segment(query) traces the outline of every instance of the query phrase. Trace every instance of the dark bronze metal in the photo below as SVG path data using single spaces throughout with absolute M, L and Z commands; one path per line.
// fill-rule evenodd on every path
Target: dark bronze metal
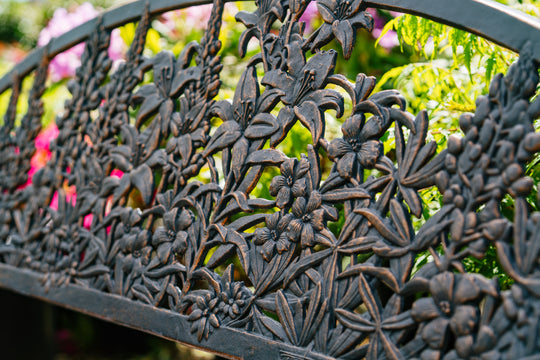
M 539 215 L 527 205 L 534 186 L 524 169 L 540 149 L 540 136 L 531 124 L 540 114 L 540 100 L 530 100 L 536 92 L 540 44 L 528 35 L 519 33 L 520 26 L 538 32 L 539 23 L 483 0 L 462 0 L 462 4 L 512 21 L 500 38 L 494 24 L 465 22 L 452 11 L 444 18 L 439 10 L 407 2 L 319 0 L 317 5 L 325 22 L 308 37 L 299 21 L 308 1 L 258 1 L 255 13 L 239 12 L 235 18 L 247 27 L 239 42 L 242 57 L 250 40 L 255 38 L 262 50 L 248 62 L 231 101 L 215 101 L 220 87 L 220 30 L 224 1 L 215 0 L 209 27 L 199 43 L 189 43 L 178 57 L 164 51 L 149 59 L 142 54 L 152 14 L 203 2 L 170 1 L 146 3 L 138 2 L 110 12 L 37 51 L 0 82 L 0 90 L 13 90 L 0 132 L 0 286 L 105 319 L 234 358 L 331 359 L 500 359 L 535 358 L 539 352 L 540 286 L 538 263 L 540 246 Z M 447 149 L 437 154 L 435 142 L 426 142 L 429 119 L 424 110 L 415 116 L 405 111 L 405 100 L 395 89 L 373 93 L 376 79 L 359 73 L 354 84 L 334 71 L 338 56 L 334 51 L 320 48 L 335 38 L 349 58 L 359 29 L 372 29 L 372 19 L 365 10 L 368 4 L 418 13 L 470 30 L 520 50 L 520 59 L 506 74 L 495 76 L 487 95 L 478 98 L 476 114 L 464 114 L 459 121 L 464 137 L 451 136 Z M 42 102 L 49 58 L 73 44 L 86 40 L 86 49 L 75 78 L 68 87 L 73 95 L 56 121 L 60 134 L 51 144 L 52 159 L 25 186 L 36 137 L 41 129 Z M 139 25 L 125 62 L 112 74 L 107 52 L 111 29 L 139 15 Z M 491 244 L 496 248 L 500 264 L 515 282 L 503 292 L 496 280 L 465 272 L 463 261 L 469 257 L 482 258 Z M 308 129 L 313 137 L 300 157 L 282 153 L 278 147 L 297 122 Z M 412 217 L 421 218 L 424 205 L 418 191 L 436 186 L 444 198 L 440 210 L 415 232 Z M 17 127 L 16 111 L 22 80 L 37 65 L 27 113 Z M 330 110 L 343 119 L 342 138 L 325 139 L 325 113 Z M 266 169 L 280 169 L 268 188 L 272 199 L 256 198 L 252 193 Z M 512 222 L 501 215 L 500 204 L 507 195 L 515 200 L 514 218 Z M 432 260 L 413 273 L 416 255 L 429 252 Z M 393 130 L 396 149 L 384 149 L 381 138 Z M 353 111 L 345 116 L 343 93 L 350 97 Z M 141 84 L 145 73 L 152 74 L 153 83 Z M 277 20 L 283 23 L 278 34 L 270 30 Z M 124 172 L 121 178 L 110 176 L 114 169 Z M 54 196 L 58 196 L 58 208 L 50 207 Z M 76 192 L 76 200 L 69 197 L 68 188 Z M 322 163 L 332 164 L 326 173 Z M 90 227 L 83 224 L 92 215 Z

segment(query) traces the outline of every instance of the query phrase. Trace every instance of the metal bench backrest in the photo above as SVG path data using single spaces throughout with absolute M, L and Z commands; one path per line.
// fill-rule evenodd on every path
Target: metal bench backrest
M 133 3 L 114 9 L 37 49 L 0 81 L 0 93 L 11 89 L 11 99 L 0 130 L 0 286 L 33 297 L 232 358 L 267 359 L 461 359 L 537 359 L 539 351 L 540 295 L 540 220 L 527 201 L 536 191 L 525 170 L 540 148 L 540 138 L 532 123 L 540 114 L 540 100 L 530 101 L 536 92 L 540 54 L 540 21 L 489 0 L 320 0 L 318 6 L 325 22 L 307 38 L 298 20 L 308 2 L 300 1 L 259 0 L 256 12 L 236 15 L 247 28 L 240 40 L 242 53 L 253 38 L 262 48 L 250 61 L 238 81 L 233 100 L 216 100 L 220 89 L 220 31 L 224 2 L 216 0 L 206 32 L 199 43 L 190 43 L 177 58 L 165 51 L 149 59 L 142 54 L 152 16 L 208 1 L 165 0 Z M 319 49 L 336 37 L 346 58 L 354 46 L 356 29 L 372 27 L 366 6 L 412 13 L 476 33 L 521 54 L 506 76 L 495 76 L 487 95 L 478 98 L 476 114 L 463 114 L 459 122 L 464 136 L 448 138 L 448 149 L 436 154 L 436 145 L 425 141 L 429 122 L 426 111 L 412 115 L 405 110 L 405 99 L 395 90 L 372 93 L 376 80 L 360 73 L 354 83 L 334 71 L 338 57 L 336 51 Z M 36 138 L 40 131 L 49 60 L 72 45 L 86 41 L 82 64 L 68 88 L 73 95 L 57 119 L 59 135 L 50 145 L 52 159 L 26 185 Z M 514 280 L 509 290 L 501 290 L 497 280 L 465 272 L 462 261 L 468 257 L 482 258 L 490 245 L 495 248 L 502 268 Z M 123 63 L 112 73 L 107 51 L 111 29 L 138 20 L 136 35 Z M 296 123 L 306 127 L 313 137 L 300 156 L 282 153 L 279 146 Z M 411 217 L 422 217 L 423 203 L 418 191 L 435 186 L 443 196 L 440 210 L 415 231 Z M 23 79 L 34 74 L 26 115 L 17 123 L 17 110 Z M 325 115 L 328 111 L 342 119 L 343 138 L 325 138 Z M 252 194 L 262 177 L 272 176 L 269 199 L 258 198 Z M 508 195 L 514 199 L 514 221 L 501 215 L 501 203 Z M 430 261 L 411 275 L 417 254 L 431 252 Z M 395 137 L 395 149 L 383 149 L 381 139 L 390 131 Z M 353 108 L 344 116 L 344 94 Z M 154 82 L 142 84 L 145 74 L 151 74 Z M 58 207 L 51 208 L 53 197 L 58 197 Z M 76 201 L 66 190 L 75 190 Z M 281 22 L 279 33 L 271 28 Z

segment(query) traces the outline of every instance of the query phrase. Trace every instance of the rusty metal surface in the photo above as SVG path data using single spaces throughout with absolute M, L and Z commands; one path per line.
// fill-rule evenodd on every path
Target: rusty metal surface
M 258 1 L 255 13 L 239 12 L 235 18 L 247 27 L 239 42 L 242 57 L 251 38 L 260 44 L 261 52 L 249 61 L 230 100 L 215 100 L 220 88 L 220 31 L 223 2 L 215 1 L 208 29 L 199 43 L 190 43 L 177 58 L 167 51 L 147 59 L 142 53 L 152 14 L 193 3 L 160 3 L 152 6 L 128 5 L 141 16 L 135 37 L 124 63 L 107 79 L 111 66 L 107 53 L 111 27 L 135 19 L 132 11 L 113 21 L 106 14 L 56 44 L 88 40 L 80 69 L 69 87 L 72 97 L 56 120 L 60 135 L 51 144 L 52 159 L 26 185 L 35 139 L 41 128 L 42 100 L 49 58 L 65 45 L 41 51 L 40 59 L 25 116 L 16 127 L 16 110 L 25 66 L 32 69 L 34 58 L 1 84 L 12 88 L 12 96 L 0 132 L 0 286 L 145 331 L 237 358 L 513 359 L 536 355 L 539 351 L 540 282 L 538 264 L 540 242 L 538 214 L 531 211 L 526 200 L 535 190 L 524 169 L 540 148 L 540 135 L 534 132 L 533 122 L 540 114 L 540 100 L 531 101 L 538 83 L 537 42 L 520 43 L 520 60 L 504 75 L 495 76 L 487 95 L 478 98 L 476 114 L 463 114 L 459 122 L 465 136 L 449 138 L 447 150 L 437 153 L 435 142 L 427 142 L 428 113 L 408 114 L 403 97 L 395 89 L 373 93 L 375 79 L 360 73 L 354 83 L 334 72 L 338 53 L 319 49 L 335 38 L 349 58 L 358 29 L 371 30 L 372 20 L 363 1 L 318 0 L 318 8 L 325 22 L 307 38 L 298 20 L 307 5 L 306 1 Z M 514 280 L 510 290 L 502 291 L 496 280 L 465 272 L 463 262 L 467 257 L 482 258 L 490 245 L 495 246 L 501 266 Z M 434 187 L 444 196 L 440 210 L 415 231 L 412 217 L 421 218 L 424 205 L 418 191 Z M 302 154 L 283 154 L 279 146 L 296 123 L 308 129 L 312 137 Z M 325 133 L 327 111 L 343 119 L 342 137 L 327 140 Z M 271 174 L 276 173 L 269 186 L 270 199 L 256 198 L 252 193 L 262 177 Z M 507 195 L 515 200 L 515 218 L 511 221 L 500 214 L 501 203 Z M 431 260 L 412 275 L 417 254 L 431 252 Z M 381 138 L 391 131 L 395 137 L 395 149 L 383 149 Z M 484 10 L 497 11 L 488 1 L 469 1 Z M 345 118 L 344 93 L 352 103 L 352 113 Z M 276 21 L 283 23 L 278 34 L 270 30 Z M 154 82 L 141 84 L 145 74 L 151 74 Z M 399 7 L 391 1 L 380 1 L 380 6 Z M 426 8 L 425 13 L 436 18 L 438 10 Z M 68 198 L 67 189 L 77 192 L 76 200 Z M 58 196 L 58 208 L 50 207 L 54 196 Z M 527 23 L 523 18 L 509 14 L 514 20 Z M 458 24 L 450 15 L 446 22 Z M 409 12 L 422 12 L 411 5 Z M 83 225 L 91 214 L 91 225 Z M 119 169 L 124 176 L 111 175 Z

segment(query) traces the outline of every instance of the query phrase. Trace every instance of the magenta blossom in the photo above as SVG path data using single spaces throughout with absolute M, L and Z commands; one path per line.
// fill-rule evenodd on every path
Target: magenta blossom
M 55 124 L 52 124 L 45 129 L 41 131 L 35 139 L 35 152 L 30 161 L 30 165 L 31 167 L 28 173 L 27 183 L 22 186 L 22 188 L 29 186 L 32 182 L 33 175 L 40 169 L 44 167 L 51 157 L 51 154 L 49 146 L 50 142 L 55 139 L 58 135 L 59 131 Z
M 305 27 L 304 32 L 308 34 L 312 32 L 313 28 L 313 24 L 316 19 L 320 17 L 317 7 L 317 5 L 316 1 L 311 1 L 306 8 L 304 12 L 300 18 L 299 21 L 306 23 Z
M 164 13 L 160 17 L 159 22 L 156 28 L 158 30 L 169 36 L 173 36 L 180 29 L 188 29 L 189 32 L 194 29 L 203 30 L 206 28 L 210 19 L 212 8 L 212 4 L 204 4 L 206 5 L 193 6 L 186 9 L 181 9 Z M 224 16 L 229 16 L 239 11 L 236 5 L 232 3 L 226 3 L 224 9 Z
M 377 10 L 372 8 L 366 9 L 372 16 L 374 20 L 374 25 L 373 29 L 371 33 L 374 38 L 377 39 L 381 36 L 383 29 L 386 24 L 386 19 L 378 14 Z M 379 39 L 379 45 L 385 49 L 389 50 L 398 45 L 399 45 L 399 40 L 397 34 L 394 30 L 389 30 L 383 37 Z M 390 14 L 394 17 L 401 15 L 401 13 L 391 11 Z
M 38 46 L 45 46 L 52 38 L 57 37 L 95 17 L 100 13 L 89 3 L 85 3 L 76 8 L 74 12 L 69 12 L 63 8 L 57 9 L 54 13 L 46 28 L 41 31 L 38 41 Z M 80 59 L 85 47 L 84 43 L 80 43 L 69 49 L 59 54 L 52 59 L 49 66 L 51 80 L 55 82 L 75 75 L 75 71 L 81 64 Z M 110 46 L 108 52 L 111 60 L 116 61 L 121 60 L 126 47 L 120 36 L 119 29 L 114 29 L 111 34 Z

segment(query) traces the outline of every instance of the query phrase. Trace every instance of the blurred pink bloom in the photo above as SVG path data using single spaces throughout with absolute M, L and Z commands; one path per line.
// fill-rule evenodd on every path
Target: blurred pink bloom
M 65 196 L 66 203 L 70 203 L 74 206 L 76 203 L 76 190 L 74 185 L 70 186 L 64 186 L 63 188 Z M 54 192 L 53 197 L 49 206 L 53 209 L 56 210 L 58 209 L 58 190 Z
M 386 19 L 384 17 L 380 16 L 377 10 L 372 8 L 366 9 L 372 16 L 374 20 L 374 24 L 372 32 L 372 36 L 377 39 L 379 38 L 386 23 Z M 398 45 L 399 45 L 399 40 L 395 31 L 389 30 L 379 41 L 379 45 L 384 48 L 388 50 Z M 391 15 L 395 17 L 401 14 L 396 12 L 390 12 Z
M 312 0 L 308 5 L 304 12 L 300 18 L 299 21 L 305 22 L 305 27 L 304 31 L 306 34 L 310 34 L 313 29 L 313 23 L 315 19 L 319 17 L 319 14 L 316 1 Z
M 50 204 L 49 205 L 50 208 L 56 210 L 58 209 L 58 193 L 56 190 L 54 194 Z
M 38 46 L 45 46 L 52 38 L 57 37 L 82 24 L 87 21 L 95 17 L 100 13 L 89 3 L 85 3 L 77 7 L 75 11 L 70 13 L 66 9 L 62 8 L 57 9 L 54 13 L 46 28 L 41 31 L 38 41 Z M 52 59 L 49 66 L 51 80 L 55 82 L 67 77 L 74 77 L 76 68 L 80 66 L 80 58 L 84 51 L 85 43 L 81 43 L 59 54 Z M 111 60 L 116 61 L 122 59 L 126 47 L 120 36 L 119 29 L 114 29 L 111 34 L 110 46 L 108 52 Z
M 93 219 L 93 214 L 89 214 L 85 216 L 83 222 L 83 226 L 88 229 L 90 229 Z
M 49 151 L 50 149 L 50 142 L 58 137 L 59 131 L 56 125 L 54 123 L 49 125 L 46 129 L 42 130 L 38 135 L 35 140 L 35 145 L 36 149 L 41 149 Z
M 176 29 L 176 22 L 180 14 L 179 10 L 175 11 L 170 11 L 163 14 L 161 16 L 159 20 L 159 24 L 160 22 L 168 32 L 174 32 Z
M 205 29 L 209 21 L 212 9 L 212 4 L 207 4 L 205 5 L 195 6 L 187 8 L 185 11 L 186 16 L 186 20 L 185 24 L 187 28 L 191 29 L 192 28 L 200 28 L 203 24 Z
M 28 186 L 32 183 L 32 178 L 35 173 L 40 169 L 44 167 L 51 158 L 50 146 L 50 142 L 57 137 L 59 132 L 55 124 L 50 124 L 46 129 L 41 131 L 38 135 L 35 140 L 35 146 L 36 150 L 30 162 L 31 167 L 28 173 L 28 179 L 25 185 L 24 184 L 21 188 Z
M 394 30 L 390 30 L 380 39 L 378 44 L 382 47 L 389 50 L 390 49 L 394 48 L 395 46 L 399 45 L 399 39 L 396 32 Z M 375 29 L 373 32 L 373 37 L 378 38 L 382 32 L 382 30 L 379 30 L 377 35 Z
M 180 9 L 162 14 L 159 20 L 162 28 L 158 29 L 167 35 L 170 36 L 174 36 L 179 29 L 183 29 L 187 31 L 198 30 L 202 30 L 206 29 L 211 15 L 212 8 L 212 4 L 207 4 L 205 5 L 193 6 L 186 9 Z M 232 3 L 225 3 L 224 13 L 231 14 L 235 14 L 238 10 L 237 6 Z
M 111 172 L 110 176 L 116 177 L 118 178 L 122 178 L 122 177 L 124 173 L 125 172 L 121 172 L 123 171 L 117 169 L 113 169 Z

